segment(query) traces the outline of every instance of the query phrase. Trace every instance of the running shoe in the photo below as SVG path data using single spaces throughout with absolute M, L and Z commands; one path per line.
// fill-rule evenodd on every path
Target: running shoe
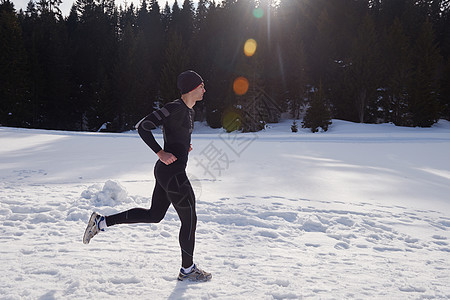
M 84 244 L 88 244 L 93 237 L 101 231 L 104 231 L 104 229 L 100 229 L 99 224 L 105 217 L 100 215 L 95 212 L 93 212 L 91 216 L 85 231 L 83 238 L 83 242 Z
M 192 268 L 191 272 L 187 273 L 186 273 L 181 269 L 177 279 L 180 281 L 188 280 L 191 281 L 198 281 L 203 282 L 211 280 L 212 276 L 211 273 L 206 272 L 200 269 L 194 264 L 193 268 Z

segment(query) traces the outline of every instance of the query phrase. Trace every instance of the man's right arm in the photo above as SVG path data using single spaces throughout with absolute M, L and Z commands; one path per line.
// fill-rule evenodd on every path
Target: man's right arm
M 155 138 L 152 132 L 152 130 L 163 124 L 164 119 L 170 116 L 169 110 L 165 106 L 159 110 L 155 111 L 144 118 L 136 124 L 136 128 L 139 134 L 142 139 L 157 155 L 161 161 L 167 165 L 172 163 L 178 159 L 172 154 L 164 151 Z
M 144 142 L 156 153 L 157 153 L 162 150 L 162 148 L 158 143 L 155 138 L 152 132 L 152 130 L 156 128 L 162 124 L 162 119 L 160 123 L 156 117 L 155 117 L 154 113 L 150 114 L 140 121 L 138 123 L 136 126 L 138 133 Z

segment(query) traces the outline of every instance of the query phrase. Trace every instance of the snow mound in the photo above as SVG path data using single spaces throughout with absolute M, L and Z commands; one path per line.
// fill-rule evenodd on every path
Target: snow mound
M 116 206 L 121 204 L 135 202 L 134 198 L 129 196 L 127 191 L 121 184 L 116 181 L 109 180 L 104 183 L 103 189 L 99 184 L 92 185 L 86 190 L 81 193 L 81 197 L 85 199 L 90 200 L 91 205 L 96 207 L 107 206 Z

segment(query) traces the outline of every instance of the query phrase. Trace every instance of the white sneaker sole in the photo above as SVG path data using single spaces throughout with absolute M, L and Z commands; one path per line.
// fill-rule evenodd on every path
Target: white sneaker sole
M 90 235 L 90 231 L 91 233 L 92 229 L 95 225 L 95 221 L 97 214 L 98 213 L 93 212 L 91 215 L 90 219 L 86 228 L 83 238 L 83 243 L 85 244 L 89 244 L 90 240 L 93 237 L 91 236 Z

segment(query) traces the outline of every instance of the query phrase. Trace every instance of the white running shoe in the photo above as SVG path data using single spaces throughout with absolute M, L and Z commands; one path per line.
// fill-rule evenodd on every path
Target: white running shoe
M 183 269 L 181 269 L 179 274 L 178 276 L 178 280 L 181 281 L 187 280 L 192 281 L 198 281 L 203 282 L 208 281 L 212 279 L 212 277 L 211 273 L 206 272 L 200 269 L 194 264 L 192 271 L 188 273 L 184 273 Z
M 93 237 L 101 231 L 104 231 L 104 229 L 100 229 L 99 224 L 105 217 L 100 215 L 95 212 L 93 212 L 91 216 L 85 231 L 83 238 L 83 242 L 84 244 L 88 244 Z

